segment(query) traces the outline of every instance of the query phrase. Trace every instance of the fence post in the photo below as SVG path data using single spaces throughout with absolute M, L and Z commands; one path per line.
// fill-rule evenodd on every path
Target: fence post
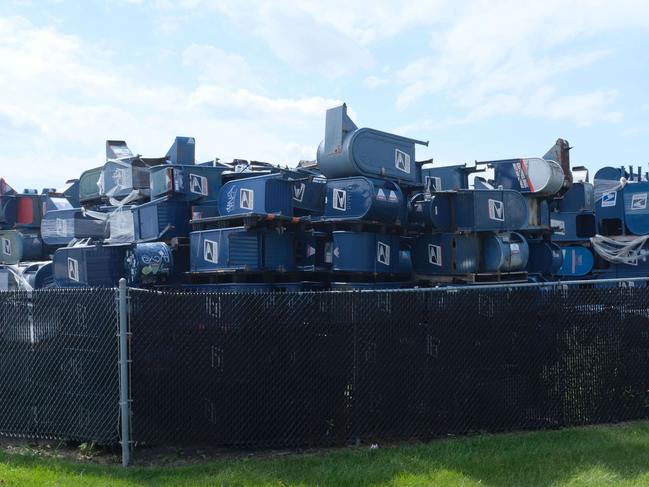
M 126 281 L 123 277 L 119 282 L 118 299 L 119 297 L 119 343 L 120 389 L 120 408 L 121 432 L 122 466 L 127 467 L 130 462 L 130 412 L 129 389 L 129 368 L 128 345 L 128 319 L 127 290 Z

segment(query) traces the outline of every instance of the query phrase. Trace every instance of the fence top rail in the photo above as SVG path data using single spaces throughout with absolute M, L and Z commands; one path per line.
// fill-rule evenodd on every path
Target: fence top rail
M 190 291 L 179 288 L 160 289 L 156 290 L 136 288 L 128 288 L 132 291 L 154 294 L 220 295 L 273 295 L 282 294 L 299 295 L 344 294 L 415 293 L 448 292 L 456 293 L 465 291 L 522 289 L 527 288 L 561 288 L 584 285 L 618 285 L 618 287 L 634 287 L 636 283 L 649 283 L 649 277 L 637 277 L 635 278 L 626 278 L 583 280 L 560 281 L 517 283 L 491 283 L 468 285 L 451 285 L 432 287 L 376 289 L 340 290 L 316 291 L 289 291 L 280 293 L 274 292 L 257 292 L 251 293 L 216 290 L 212 291 L 203 289 Z
M 109 295 L 114 293 L 116 297 L 117 295 L 118 288 L 102 287 L 79 287 L 54 287 L 29 290 L 23 289 L 13 289 L 5 291 L 0 291 L 0 297 L 5 296 L 25 296 L 30 297 L 38 295 L 46 295 L 65 294 L 72 295 L 76 294 L 85 295 L 96 293 L 101 293 Z
M 324 294 L 357 294 L 397 293 L 461 292 L 465 291 L 532 288 L 562 288 L 570 286 L 613 285 L 633 287 L 637 283 L 649 283 L 649 277 L 599 279 L 560 281 L 515 283 L 490 283 L 467 285 L 443 285 L 432 287 L 399 288 L 385 289 L 330 290 L 326 291 L 289 291 L 278 294 L 305 294 L 309 295 Z M 118 288 L 99 288 L 72 287 L 68 288 L 50 288 L 27 291 L 18 289 L 0 292 L 0 296 L 22 295 L 29 296 L 36 294 L 57 293 L 67 293 L 71 294 L 80 293 L 104 292 L 112 291 L 117 293 Z M 262 295 L 276 295 L 278 292 L 260 292 L 250 293 L 216 290 L 185 290 L 181 288 L 153 289 L 129 288 L 130 291 L 134 291 L 153 294 L 206 294 L 211 295 L 215 294 L 222 295 L 243 294 Z

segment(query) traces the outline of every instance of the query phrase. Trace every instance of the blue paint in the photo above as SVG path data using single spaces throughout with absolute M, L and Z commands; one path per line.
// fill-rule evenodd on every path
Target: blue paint
M 195 139 L 192 137 L 188 137 L 176 136 L 172 145 L 165 156 L 169 161 L 170 164 L 179 165 L 193 165 L 195 162 Z
M 0 229 L 7 229 L 11 228 L 15 225 L 16 221 L 17 213 L 17 199 L 15 195 L 11 194 L 4 194 L 0 196 Z
M 296 269 L 295 260 L 293 235 L 264 229 L 254 230 L 246 230 L 243 226 L 234 228 L 218 229 L 193 232 L 190 235 L 190 271 L 195 272 L 211 272 L 229 270 L 264 271 L 288 271 Z
M 486 272 L 512 272 L 524 270 L 527 264 L 529 256 L 529 250 L 527 242 L 523 236 L 515 232 L 496 234 L 485 236 L 482 240 L 482 258 L 481 271 Z
M 471 190 L 455 192 L 454 202 L 455 228 L 461 231 L 484 231 L 513 230 L 521 228 L 526 224 L 528 215 L 526 200 L 521 194 L 515 191 L 501 190 Z
M 446 232 L 451 231 L 453 227 L 451 206 L 454 202 L 453 192 L 428 195 L 421 193 L 417 194 L 412 197 L 409 207 L 408 220 L 409 224 L 414 227 L 429 228 L 433 229 L 439 232 Z
M 579 277 L 588 275 L 592 271 L 594 263 L 594 258 L 591 250 L 582 246 L 575 245 L 571 246 L 562 247 L 563 261 L 562 265 L 557 274 L 558 276 L 569 277 Z
M 624 214 L 626 228 L 629 234 L 641 236 L 649 234 L 649 182 L 628 183 L 621 191 L 624 204 Z
M 109 161 L 104 165 L 102 175 L 102 182 L 103 184 L 101 194 L 103 196 L 118 198 L 122 198 L 128 196 L 133 190 L 149 190 L 150 184 L 149 167 L 139 159 L 121 160 Z
M 411 223 L 426 228 L 432 228 L 441 232 L 455 231 L 472 232 L 514 230 L 522 228 L 527 224 L 528 218 L 527 200 L 520 193 L 509 190 L 460 190 L 437 193 L 430 196 L 420 194 L 415 197 L 411 205 L 409 215 Z
M 372 273 L 382 273 L 397 274 L 400 269 L 400 237 L 395 235 L 387 235 L 367 232 L 333 231 L 333 271 Z
M 119 281 L 124 275 L 124 258 L 131 244 L 111 245 L 96 245 L 60 248 L 54 253 L 53 262 L 53 273 L 56 284 L 61 287 L 116 287 Z
M 517 191 L 526 194 L 533 194 L 540 197 L 551 197 L 558 193 L 564 186 L 564 174 L 560 165 L 556 162 L 538 158 L 525 158 L 483 162 L 479 163 L 494 167 L 494 175 L 493 186 Z
M 579 182 L 577 183 L 573 183 L 571 187 L 558 201 L 558 210 L 561 212 L 575 212 L 594 211 L 594 187 L 591 183 Z
M 293 209 L 296 216 L 315 215 L 322 215 L 324 211 L 326 193 L 327 189 L 326 182 L 323 178 L 300 178 L 292 181 L 291 185 Z
M 399 273 L 405 275 L 410 275 L 412 272 L 412 265 L 411 250 L 401 250 L 399 253 Z
M 322 220 L 329 221 L 373 221 L 401 225 L 405 224 L 407 218 L 406 209 L 406 203 L 400 187 L 391 181 L 362 177 L 347 178 L 330 180 L 327 183 L 327 193 L 325 210 Z
M 644 259 L 640 259 L 634 264 L 619 264 L 621 263 L 611 264 L 607 269 L 597 269 L 593 270 L 594 275 L 596 273 L 597 278 L 616 278 L 639 277 L 645 277 L 649 276 L 649 260 L 645 257 Z
M 109 237 L 109 226 L 107 221 L 102 220 L 86 215 L 81 209 L 75 208 L 67 209 L 49 211 L 45 214 L 41 222 L 41 235 L 44 243 L 49 246 L 63 246 L 68 244 L 72 240 L 76 238 L 89 238 L 102 240 Z
M 529 253 L 527 242 L 522 235 L 514 232 L 496 234 L 492 233 L 463 235 L 457 234 L 440 234 L 419 236 L 414 239 L 412 247 L 412 261 L 415 274 L 424 275 L 459 275 L 482 272 L 510 272 L 523 270 L 527 264 Z
M 53 264 L 52 262 L 47 262 L 49 263 L 39 265 L 38 268 L 33 277 L 33 282 L 29 281 L 34 289 L 41 289 L 51 287 L 54 285 Z
M 72 179 L 67 181 L 63 187 L 56 190 L 56 193 L 65 197 L 73 208 L 80 208 L 80 179 Z
M 628 174 L 622 169 L 610 167 L 601 168 L 595 175 L 594 184 L 594 191 L 598 198 L 595 202 L 595 206 L 597 229 L 597 233 L 604 235 L 623 235 L 625 230 L 624 217 L 624 200 L 619 189 L 620 178 L 628 176 Z
M 190 210 L 189 203 L 182 201 L 177 201 L 167 197 L 154 200 L 149 202 L 132 208 L 135 241 L 142 242 L 160 240 L 167 240 L 178 237 L 187 237 L 191 229 L 189 222 L 190 218 Z
M 474 168 L 467 168 L 465 164 L 460 165 L 426 168 L 422 169 L 422 181 L 425 187 L 429 191 L 434 192 L 454 190 L 465 189 L 469 189 L 468 175 L 474 172 L 479 172 Z
M 218 167 L 198 165 L 162 165 L 150 168 L 150 182 L 151 198 L 155 199 L 160 197 L 173 195 L 174 199 L 186 201 L 206 203 L 218 201 L 218 197 L 222 184 L 222 177 L 225 167 Z
M 200 203 L 196 204 L 193 204 L 191 208 L 191 219 L 194 220 L 201 220 L 201 219 L 217 217 L 219 216 L 219 208 L 217 204 L 209 203 Z
M 346 104 L 338 107 L 327 110 L 326 117 L 325 138 L 318 148 L 317 159 L 322 173 L 328 178 L 342 178 L 355 176 L 381 177 L 411 185 L 421 183 L 421 171 L 415 159 L 415 144 L 426 144 L 428 143 L 367 128 L 359 129 L 347 115 Z
M 549 275 L 555 274 L 561 267 L 563 260 L 563 255 L 561 249 L 556 243 L 540 241 L 528 241 L 529 251 L 529 257 L 526 270 L 530 273 Z
M 624 168 L 607 166 L 599 169 L 595 174 L 594 179 L 594 185 L 597 186 L 598 182 L 605 181 L 610 181 L 619 182 L 621 178 L 629 179 L 629 174 Z
M 233 180 L 223 185 L 218 197 L 219 213 L 223 216 L 248 214 L 267 215 L 271 214 L 293 216 L 292 183 L 280 174 L 274 174 Z
M 43 243 L 38 232 L 26 229 L 24 230 L 0 230 L 0 263 L 12 265 L 17 264 L 22 261 L 32 261 L 43 260 L 44 256 L 44 252 Z
M 142 243 L 136 244 L 127 250 L 124 262 L 125 273 L 128 285 L 134 287 L 138 287 L 161 284 L 171 281 L 174 274 L 174 258 L 170 247 L 164 243 L 160 242 Z
M 330 234 L 325 232 L 309 231 L 304 232 L 295 233 L 295 250 L 296 262 L 299 269 L 312 271 L 317 270 L 327 270 L 331 269 L 332 261 L 332 242 Z
M 558 242 L 573 242 L 582 241 L 586 242 L 596 234 L 596 221 L 594 212 L 552 212 L 550 215 L 550 223 L 552 230 L 552 240 Z
M 412 262 L 414 273 L 422 275 L 448 275 L 474 273 L 479 271 L 481 245 L 477 235 L 434 234 L 436 235 L 423 235 L 414 238 L 412 246 Z

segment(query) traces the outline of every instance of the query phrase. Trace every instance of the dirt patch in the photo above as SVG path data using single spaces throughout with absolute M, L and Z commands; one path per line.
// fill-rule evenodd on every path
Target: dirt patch
M 0 449 L 7 454 L 41 458 L 63 459 L 76 462 L 85 463 L 91 462 L 101 464 L 106 464 L 119 463 L 121 459 L 119 451 L 113 448 L 99 448 L 91 443 L 74 443 L 57 441 L 39 440 L 28 440 L 16 438 L 0 438 Z
M 176 467 L 202 464 L 222 460 L 233 460 L 250 458 L 261 459 L 272 459 L 288 457 L 323 456 L 342 451 L 382 448 L 399 445 L 420 444 L 416 442 L 398 442 L 400 443 L 367 444 L 333 447 L 290 449 L 236 449 L 205 446 L 154 446 L 138 445 L 132 456 L 132 465 L 144 467 Z M 80 463 L 91 463 L 105 465 L 121 465 L 121 453 L 119 446 L 111 447 L 102 447 L 87 443 L 76 443 L 39 440 L 27 440 L 15 438 L 0 438 L 0 449 L 7 454 L 43 458 L 60 459 Z
M 169 466 L 185 466 L 206 463 L 213 461 L 250 458 L 269 459 L 291 456 L 301 456 L 324 455 L 339 451 L 346 451 L 351 447 L 296 449 L 268 449 L 260 450 L 230 449 L 205 446 L 144 446 L 140 445 L 135 450 L 132 456 L 132 464 L 136 466 L 156 467 Z M 76 443 L 42 440 L 28 440 L 16 438 L 0 438 L 0 450 L 9 455 L 16 455 L 46 459 L 47 458 L 65 460 L 80 463 L 91 463 L 104 465 L 121 464 L 121 451 L 118 446 L 114 447 L 103 447 L 88 443 Z

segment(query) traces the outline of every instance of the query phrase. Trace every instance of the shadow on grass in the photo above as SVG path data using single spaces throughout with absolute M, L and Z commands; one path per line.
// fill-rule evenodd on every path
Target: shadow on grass
M 371 450 L 367 447 L 344 449 L 325 454 L 292 455 L 282 458 L 223 459 L 185 467 L 136 467 L 124 470 L 119 467 L 76 463 L 3 453 L 2 462 L 12 467 L 29 469 L 38 468 L 73 479 L 77 477 L 91 482 L 107 482 L 114 485 L 390 485 L 480 483 L 489 486 L 548 486 L 567 482 L 581 473 L 596 469 L 613 482 L 632 481 L 643 475 L 649 476 L 649 422 L 615 426 L 593 427 L 568 430 L 492 435 L 433 441 L 427 444 L 388 447 Z

